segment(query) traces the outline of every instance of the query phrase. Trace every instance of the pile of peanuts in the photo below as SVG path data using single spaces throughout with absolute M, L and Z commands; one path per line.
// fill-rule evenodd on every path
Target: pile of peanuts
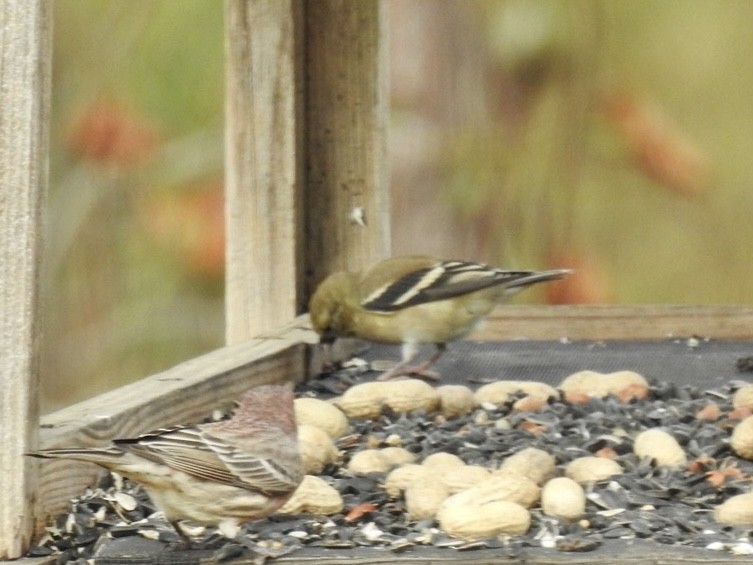
M 503 534 L 512 535 L 527 533 L 531 523 L 530 509 L 538 505 L 544 514 L 568 521 L 581 521 L 586 509 L 585 486 L 623 473 L 620 464 L 608 455 L 583 457 L 570 461 L 558 475 L 557 463 L 552 455 L 539 449 L 526 448 L 506 458 L 494 469 L 466 464 L 456 455 L 440 452 L 418 461 L 416 455 L 401 447 L 398 436 L 392 446 L 357 451 L 347 464 L 346 471 L 353 475 L 377 472 L 386 473 L 383 487 L 391 498 L 403 497 L 410 520 L 435 519 L 441 529 L 451 536 L 472 541 Z M 280 512 L 332 515 L 343 511 L 343 501 L 338 491 L 317 475 L 342 458 L 335 441 L 350 430 L 349 419 L 377 419 L 386 409 L 398 413 L 427 412 L 438 418 L 449 419 L 468 414 L 479 408 L 500 406 L 516 398 L 512 410 L 535 412 L 544 411 L 552 398 L 575 404 L 587 404 L 592 398 L 612 395 L 625 402 L 647 398 L 650 392 L 646 379 L 632 370 L 603 374 L 591 371 L 580 371 L 565 378 L 556 388 L 540 382 L 518 381 L 496 381 L 475 390 L 459 385 L 432 386 L 424 381 L 410 379 L 363 383 L 353 386 L 340 397 L 327 401 L 314 398 L 300 398 L 295 401 L 301 449 L 307 477 Z M 682 469 L 688 466 L 687 455 L 669 431 L 654 427 L 632 437 L 635 456 L 652 459 L 654 465 Z M 715 509 L 714 518 L 722 524 L 753 524 L 753 497 L 753 493 L 731 497 Z M 740 458 L 753 459 L 753 414 L 740 420 L 730 436 L 731 447 Z M 733 399 L 734 409 L 753 411 L 753 384 L 739 389 Z

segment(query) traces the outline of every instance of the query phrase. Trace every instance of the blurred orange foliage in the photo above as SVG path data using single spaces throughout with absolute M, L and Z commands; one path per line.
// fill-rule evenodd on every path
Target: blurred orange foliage
M 218 180 L 188 192 L 162 194 L 145 199 L 140 206 L 140 217 L 147 231 L 159 242 L 172 250 L 189 273 L 207 279 L 219 280 L 224 276 L 225 254 L 224 202 L 222 185 Z
M 157 137 L 153 125 L 123 104 L 107 100 L 100 100 L 92 105 L 73 123 L 68 140 L 71 151 L 82 158 L 107 164 L 124 167 L 142 163 L 152 158 L 157 142 Z
M 617 134 L 627 147 L 637 168 L 660 185 L 674 193 L 688 197 L 704 192 L 710 184 L 711 170 L 711 162 L 709 156 L 695 141 L 672 125 L 664 110 L 654 102 L 630 94 L 617 92 L 608 94 L 604 97 L 602 109 L 605 116 L 616 128 Z
M 607 271 L 596 263 L 592 258 L 573 250 L 559 250 L 550 254 L 549 266 L 553 268 L 567 268 L 574 269 L 573 273 L 561 280 L 546 284 L 546 303 L 555 305 L 572 304 L 602 304 L 614 302 L 614 292 Z

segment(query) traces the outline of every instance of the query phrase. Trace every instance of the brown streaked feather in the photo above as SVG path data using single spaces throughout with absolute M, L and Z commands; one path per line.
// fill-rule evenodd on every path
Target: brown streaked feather
M 148 434 L 132 439 L 114 441 L 115 445 L 124 450 L 149 460 L 186 473 L 197 478 L 247 488 L 238 477 L 234 476 L 211 448 L 202 439 L 200 430 L 196 427 L 186 426 Z
M 204 432 L 204 440 L 234 476 L 253 488 L 268 493 L 287 493 L 295 489 L 302 479 L 302 465 L 298 449 L 288 449 L 280 447 L 279 439 L 266 438 L 263 434 L 253 438 L 253 448 L 246 443 L 238 448 L 235 443 L 224 441 L 221 432 Z
M 150 460 L 183 472 L 200 479 L 226 484 L 249 490 L 257 490 L 267 493 L 288 492 L 298 485 L 297 477 L 284 472 L 273 460 L 282 454 L 276 453 L 276 442 L 270 441 L 267 445 L 258 440 L 254 441 L 254 455 L 245 453 L 234 445 L 230 445 L 220 437 L 201 427 L 183 426 L 141 436 L 132 440 L 118 440 L 114 442 L 119 448 Z M 240 448 L 249 448 L 245 444 Z
M 50 459 L 57 458 L 65 458 L 73 460 L 97 463 L 101 465 L 112 464 L 117 464 L 124 455 L 122 450 L 113 446 L 98 448 L 62 448 L 48 449 L 35 452 L 24 453 L 25 455 L 38 458 Z

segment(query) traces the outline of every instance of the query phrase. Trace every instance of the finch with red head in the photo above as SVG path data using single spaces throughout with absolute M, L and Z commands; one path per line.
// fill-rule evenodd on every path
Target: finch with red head
M 222 533 L 234 537 L 240 523 L 263 518 L 273 513 L 289 499 L 300 483 L 304 475 L 298 444 L 292 386 L 262 385 L 249 390 L 241 397 L 238 408 L 229 420 L 157 430 L 132 439 L 117 439 L 109 446 L 101 448 L 71 448 L 42 450 L 28 455 L 43 458 L 64 458 L 94 463 L 141 483 L 153 501 L 185 541 L 189 541 L 178 525 L 178 520 L 188 520 L 207 525 L 217 525 Z

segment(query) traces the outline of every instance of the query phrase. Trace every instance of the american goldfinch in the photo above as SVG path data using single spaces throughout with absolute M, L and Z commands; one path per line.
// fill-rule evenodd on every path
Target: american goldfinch
M 428 370 L 446 350 L 446 343 L 467 336 L 502 299 L 536 283 L 559 279 L 569 274 L 570 270 L 529 271 L 505 270 L 478 263 L 455 260 L 442 260 L 427 256 L 407 256 L 386 259 L 361 272 L 355 273 L 340 271 L 329 276 L 316 288 L 309 305 L 311 323 L 323 343 L 331 343 L 336 337 L 355 337 L 383 343 L 402 344 L 402 362 L 380 376 L 381 381 L 401 375 L 411 375 L 437 379 L 438 375 Z M 436 352 L 425 362 L 417 366 L 409 366 L 423 343 L 436 344 Z
M 43 458 L 60 458 L 91 462 L 128 477 L 142 484 L 156 505 L 160 508 L 186 544 L 191 543 L 178 525 L 178 520 L 187 519 L 203 524 L 218 525 L 221 532 L 231 537 L 236 535 L 239 523 L 262 518 L 271 514 L 287 501 L 303 479 L 303 467 L 298 445 L 292 388 L 288 386 L 264 385 L 249 390 L 241 397 L 239 406 L 231 419 L 192 426 L 181 426 L 148 433 L 133 439 L 115 439 L 110 446 L 101 448 L 75 448 L 42 450 L 28 455 Z

